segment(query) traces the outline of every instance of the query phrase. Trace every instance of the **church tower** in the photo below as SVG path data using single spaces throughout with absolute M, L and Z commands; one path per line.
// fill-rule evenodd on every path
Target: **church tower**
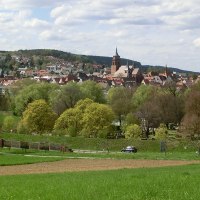
M 115 75 L 113 74 L 118 70 L 121 65 L 120 58 L 119 54 L 118 56 L 117 48 L 116 47 L 116 52 L 112 59 L 111 74 L 111 75 Z

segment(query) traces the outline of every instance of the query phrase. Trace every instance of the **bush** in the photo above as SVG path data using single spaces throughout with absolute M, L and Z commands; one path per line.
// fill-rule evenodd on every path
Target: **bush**
M 159 128 L 156 129 L 155 134 L 155 139 L 158 139 L 163 140 L 167 138 L 167 134 L 168 132 L 166 126 L 164 124 L 160 124 Z
M 134 138 L 139 138 L 141 136 L 142 132 L 142 131 L 139 125 L 135 124 L 131 125 L 130 125 L 126 127 L 125 134 L 125 138 L 129 138 L 127 139 Z
M 22 134 L 28 134 L 29 133 L 27 128 L 25 127 L 27 126 L 23 126 L 25 125 L 21 122 L 20 122 L 17 127 L 17 133 Z
M 13 132 L 13 130 L 15 130 L 17 125 L 16 122 L 15 118 L 12 116 L 9 116 L 5 117 L 5 118 L 3 122 L 2 129 L 4 132 Z

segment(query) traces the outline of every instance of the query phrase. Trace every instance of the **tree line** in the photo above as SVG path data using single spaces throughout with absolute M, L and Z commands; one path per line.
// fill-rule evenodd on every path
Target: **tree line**
M 60 86 L 56 84 L 42 83 L 38 83 L 33 80 L 28 79 L 24 79 L 15 83 L 9 90 L 6 95 L 6 99 L 0 98 L 0 105 L 7 105 L 1 106 L 1 110 L 11 110 L 15 115 L 20 116 L 21 119 L 16 128 L 19 133 L 40 134 L 46 133 L 90 137 L 113 137 L 119 132 L 127 138 L 139 138 L 137 137 L 147 138 L 151 135 L 155 135 L 159 138 L 166 137 L 168 129 L 178 128 L 180 133 L 184 136 L 188 136 L 193 138 L 200 135 L 200 105 L 199 101 L 200 95 L 200 82 L 189 89 L 177 90 L 175 83 L 171 82 L 166 83 L 163 87 L 159 87 L 142 85 L 134 88 L 117 87 L 111 88 L 107 91 L 103 90 L 100 85 L 92 81 L 86 81 L 81 84 L 77 83 L 71 82 L 64 86 Z M 7 124 L 11 124 L 11 118 L 4 121 L 4 125 L 1 130 L 8 131 L 11 129 Z

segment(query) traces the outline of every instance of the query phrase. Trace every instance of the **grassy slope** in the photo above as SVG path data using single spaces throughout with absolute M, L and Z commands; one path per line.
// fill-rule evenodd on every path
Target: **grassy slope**
M 199 193 L 200 165 L 190 165 L 192 166 L 170 167 L 151 169 L 146 168 L 140 169 L 126 169 L 110 171 L 87 172 L 52 174 L 30 175 L 0 176 L 0 199 L 5 200 L 11 199 L 20 200 L 52 199 L 93 200 L 114 200 L 118 199 L 123 200 L 186 200 L 198 200 L 200 192 Z
M 0 138 L 3 138 L 9 140 L 25 141 L 40 142 L 38 141 L 44 142 L 48 142 L 65 144 L 69 147 L 73 149 L 82 149 L 101 150 L 109 148 L 109 150 L 114 151 L 119 151 L 124 147 L 131 145 L 135 146 L 137 147 L 139 151 L 144 151 L 159 152 L 160 148 L 160 142 L 155 140 L 139 140 L 129 139 L 131 140 L 125 139 L 111 139 L 89 138 L 75 137 L 55 136 L 43 136 L 38 135 L 34 136 L 33 135 L 11 134 L 0 133 Z M 187 151 L 196 151 L 197 149 L 195 142 L 194 142 L 172 140 L 167 142 L 167 147 L 169 151 L 185 151 L 184 147 L 187 146 Z

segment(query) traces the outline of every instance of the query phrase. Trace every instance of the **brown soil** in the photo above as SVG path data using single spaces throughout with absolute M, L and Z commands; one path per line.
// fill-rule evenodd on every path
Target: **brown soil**
M 41 163 L 25 165 L 7 166 L 1 166 L 0 169 L 0 175 L 7 175 L 26 174 L 30 174 L 51 173 L 57 173 L 66 172 L 79 171 L 110 170 L 114 169 L 131 168 L 160 167 L 167 166 L 171 166 L 186 165 L 196 163 L 200 163 L 199 161 L 183 161 L 161 160 L 124 160 L 102 159 L 68 159 L 66 160 L 51 162 Z

